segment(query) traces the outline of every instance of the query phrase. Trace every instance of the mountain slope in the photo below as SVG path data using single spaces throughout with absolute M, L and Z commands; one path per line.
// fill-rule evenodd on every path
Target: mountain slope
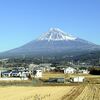
M 42 36 L 37 39 L 26 44 L 18 48 L 16 48 L 0 54 L 0 56 L 8 57 L 11 56 L 34 56 L 32 57 L 39 56 L 49 56 L 47 57 L 58 55 L 65 56 L 63 55 L 73 56 L 80 53 L 93 51 L 95 50 L 99 50 L 100 48 L 100 46 L 97 45 L 87 41 L 81 39 L 76 37 L 74 37 L 71 35 L 69 35 L 57 28 L 53 28 L 51 29 L 47 32 L 42 35 Z

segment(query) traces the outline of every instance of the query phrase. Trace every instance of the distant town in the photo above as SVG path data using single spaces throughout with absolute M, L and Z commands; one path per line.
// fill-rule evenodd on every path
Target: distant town
M 27 60 L 27 62 L 25 62 L 25 61 L 21 59 L 22 60 L 18 59 L 11 59 L 7 58 L 5 59 L 0 59 L 0 80 L 6 80 L 4 81 L 11 80 L 29 80 L 33 78 L 38 79 L 42 79 L 44 78 L 44 74 L 50 73 L 53 74 L 51 73 L 58 74 L 56 73 L 67 75 L 74 75 L 77 77 L 69 77 L 67 78 L 67 82 L 84 82 L 85 78 L 84 75 L 93 74 L 98 74 L 99 76 L 99 72 L 100 71 L 96 72 L 95 73 L 97 67 L 99 69 L 98 65 L 95 69 L 94 66 L 87 65 L 86 63 L 79 63 L 79 61 L 77 65 L 72 62 L 66 62 L 66 64 L 61 64 L 63 65 L 56 63 L 42 63 L 42 62 L 37 64 L 33 62 L 31 62 Z M 64 79 L 65 81 L 65 76 L 62 77 L 62 75 L 58 77 L 53 78 L 55 77 L 49 77 L 48 75 L 48 82 L 51 81 L 49 82 L 53 81 L 52 82 L 59 79 L 64 81 L 60 81 L 64 83 L 65 82 Z

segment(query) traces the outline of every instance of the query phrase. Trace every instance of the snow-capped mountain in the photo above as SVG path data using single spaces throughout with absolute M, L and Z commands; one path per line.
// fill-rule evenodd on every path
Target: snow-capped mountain
M 53 41 L 66 40 L 64 41 L 72 40 L 76 40 L 77 38 L 67 34 L 60 30 L 61 29 L 55 28 L 51 28 L 48 32 L 44 33 L 41 37 L 40 36 L 38 40 L 44 40 Z
M 60 55 L 61 56 L 68 56 L 79 55 L 80 53 L 93 51 L 96 50 L 100 50 L 100 46 L 99 46 L 95 44 L 79 38 L 77 37 L 75 37 L 71 35 L 69 35 L 57 28 L 52 28 L 47 32 L 42 34 L 39 38 L 28 43 L 22 46 L 8 51 L 0 54 L 0 57 L 18 56 L 32 56 L 34 57 L 39 56 L 37 57 L 42 56 L 47 56 L 47 57 Z

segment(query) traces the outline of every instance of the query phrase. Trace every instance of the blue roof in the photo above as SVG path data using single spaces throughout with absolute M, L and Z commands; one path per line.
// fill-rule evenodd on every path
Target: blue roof
M 4 71 L 6 72 L 2 72 L 2 74 L 8 74 L 12 71 Z

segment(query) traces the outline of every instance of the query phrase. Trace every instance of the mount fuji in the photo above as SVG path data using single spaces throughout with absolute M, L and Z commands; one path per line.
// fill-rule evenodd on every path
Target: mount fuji
M 5 52 L 1 53 L 0 52 L 0 57 L 15 57 L 20 56 L 18 57 L 26 56 L 31 57 L 29 56 L 36 57 L 46 56 L 48 57 L 52 56 L 52 57 L 57 55 L 64 56 L 72 56 L 81 54 L 85 52 L 89 52 L 93 51 L 100 50 L 100 46 L 95 44 L 79 38 L 77 37 L 75 37 L 69 34 L 67 34 L 61 30 L 57 28 L 51 28 L 48 32 L 44 33 L 38 38 L 37 39 L 30 42 L 22 46 Z

